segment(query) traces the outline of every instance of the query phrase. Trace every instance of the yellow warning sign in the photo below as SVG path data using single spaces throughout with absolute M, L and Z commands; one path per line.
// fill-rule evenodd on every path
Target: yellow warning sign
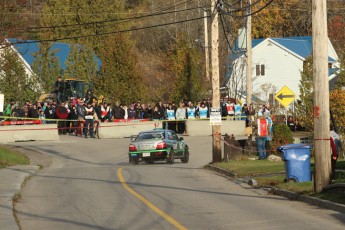
M 296 95 L 286 86 L 284 86 L 275 96 L 275 98 L 279 103 L 285 107 L 289 106 L 295 99 Z

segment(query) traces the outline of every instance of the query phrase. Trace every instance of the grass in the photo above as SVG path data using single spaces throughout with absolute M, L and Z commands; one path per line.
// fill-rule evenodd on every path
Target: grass
M 237 174 L 237 177 L 254 176 L 262 174 L 266 174 L 279 173 L 284 172 L 284 162 L 272 162 L 265 160 L 234 160 L 236 161 L 223 162 L 219 163 L 215 163 L 214 166 L 222 168 L 228 170 Z
M 237 160 L 233 160 L 228 162 L 215 163 L 214 166 L 222 168 L 230 171 L 237 174 L 237 178 L 250 177 L 255 179 L 260 187 L 274 187 L 298 193 L 299 194 L 312 196 L 331 201 L 343 204 L 345 204 L 345 190 L 331 190 L 323 192 L 316 194 L 314 193 L 313 182 L 285 182 L 285 162 L 273 162 L 266 160 L 251 160 L 251 158 L 246 158 L 242 157 Z M 345 183 L 345 171 L 337 171 L 333 182 L 334 184 L 339 183 Z M 345 170 L 345 159 L 338 159 L 336 166 L 336 169 L 341 170 Z M 313 160 L 311 160 L 311 170 L 315 170 L 315 166 Z
M 5 147 L 6 146 L 0 146 L 0 169 L 15 165 L 28 165 L 30 162 L 28 157 L 24 154 L 17 151 L 15 151 Z

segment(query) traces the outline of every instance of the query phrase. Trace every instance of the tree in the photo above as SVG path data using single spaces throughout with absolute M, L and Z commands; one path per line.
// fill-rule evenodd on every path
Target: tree
M 200 72 L 204 70 L 199 68 L 200 64 L 202 61 L 202 55 L 194 48 L 191 45 L 185 37 L 185 35 L 180 35 L 176 41 L 176 43 L 172 45 L 167 55 L 166 60 L 166 66 L 167 70 L 171 72 L 170 80 L 168 84 L 170 83 L 170 93 L 168 96 L 169 100 L 177 102 L 183 100 L 187 100 L 196 101 L 201 99 L 204 94 L 203 82 L 204 80 L 202 72 Z
M 83 80 L 87 82 L 92 82 L 97 76 L 97 64 L 96 62 L 94 53 L 87 48 L 87 47 L 75 44 L 71 44 L 70 47 L 70 51 L 68 57 L 68 58 L 65 63 L 67 67 L 64 71 L 64 78 L 67 79 L 74 78 L 79 80 Z
M 132 50 L 132 43 L 130 42 L 125 34 L 120 34 L 114 39 L 110 39 L 107 44 L 108 45 L 101 48 L 101 55 L 103 58 L 103 63 L 100 76 L 95 78 L 96 90 L 96 94 L 104 96 L 107 100 L 113 101 L 120 101 L 127 104 L 141 98 L 145 97 L 144 88 L 141 77 L 135 66 L 136 60 Z
M 38 94 L 37 89 L 35 86 L 35 81 L 26 74 L 23 64 L 20 60 L 17 54 L 9 47 L 3 48 L 0 54 L 0 92 L 4 94 L 6 102 L 7 104 L 11 100 L 22 102 L 25 100 L 29 100 L 33 101 L 37 100 Z
M 299 87 L 300 91 L 300 98 L 295 105 L 295 113 L 296 117 L 298 117 L 301 123 L 307 130 L 312 131 L 314 126 L 313 111 L 313 104 L 314 106 L 313 97 L 313 68 L 312 57 L 309 57 L 304 63 L 304 67 L 302 72 L 301 73 L 301 78 Z
M 59 60 L 56 56 L 57 50 L 52 50 L 52 43 L 48 42 L 39 43 L 39 51 L 32 54 L 35 59 L 32 64 L 32 69 L 35 74 L 36 79 L 38 83 L 44 92 L 51 92 L 54 87 L 54 83 L 57 77 L 61 75 L 61 72 Z
M 95 0 L 91 1 L 87 0 L 74 1 L 66 0 L 48 0 L 42 10 L 42 25 L 50 27 L 48 31 L 42 31 L 42 38 L 73 38 L 66 41 L 73 44 L 67 65 L 68 67 L 65 73 L 65 77 L 74 77 L 95 82 L 95 95 L 103 95 L 108 101 L 121 100 L 125 103 L 143 96 L 143 85 L 141 76 L 141 72 L 136 69 L 137 68 L 133 50 L 133 43 L 130 38 L 131 33 L 115 33 L 129 27 L 129 22 L 120 19 L 126 14 L 120 14 L 125 12 L 125 0 L 114 1 L 102 0 Z M 102 62 L 102 68 L 96 75 L 95 64 L 92 57 L 93 53 L 97 55 Z M 69 25 L 64 27 L 61 25 Z
M 332 111 L 333 116 L 335 120 L 335 124 L 338 128 L 340 133 L 344 134 L 345 122 L 345 91 L 340 89 L 335 89 L 337 90 L 333 90 L 330 94 L 330 107 Z

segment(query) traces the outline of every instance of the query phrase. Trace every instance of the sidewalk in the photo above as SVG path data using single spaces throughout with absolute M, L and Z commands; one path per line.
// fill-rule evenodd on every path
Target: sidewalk
M 338 212 L 345 213 L 345 205 L 336 203 L 329 201 L 309 196 L 302 195 L 292 192 L 272 187 L 273 188 L 265 188 L 263 189 L 268 190 L 273 194 L 278 195 L 286 197 L 290 200 L 294 200 L 301 201 L 308 204 L 318 206 L 318 207 L 333 210 Z M 248 187 L 249 186 L 251 187 L 256 186 L 256 181 L 250 178 L 237 178 L 236 174 L 218 167 L 213 166 L 209 164 L 205 166 L 206 169 L 211 170 L 229 178 L 236 182 L 240 184 L 245 185 L 244 187 Z
M 1 229 L 10 230 L 19 229 L 14 216 L 13 209 L 13 198 L 20 192 L 22 184 L 24 183 L 26 178 L 33 175 L 39 170 L 39 166 L 31 165 L 24 165 L 22 166 L 14 166 L 3 169 L 0 170 L 0 217 Z

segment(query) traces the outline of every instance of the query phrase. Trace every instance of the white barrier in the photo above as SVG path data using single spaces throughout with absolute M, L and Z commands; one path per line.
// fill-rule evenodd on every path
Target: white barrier
M 137 135 L 138 133 L 142 131 L 151 130 L 155 128 L 162 128 L 162 122 L 160 121 L 146 121 L 142 122 L 104 122 L 99 124 L 98 133 L 98 137 L 102 139 L 105 138 L 105 139 L 110 138 L 120 138 L 129 137 L 133 135 Z
M 59 140 L 59 137 L 56 124 L 42 124 L 40 125 L 16 125 L 4 126 L 0 126 L 0 143 L 5 143 L 21 141 L 46 141 Z
M 209 120 L 187 120 L 186 123 L 187 135 L 192 136 L 208 136 L 212 135 L 212 127 Z M 236 137 L 241 137 L 246 136 L 244 132 L 246 127 L 245 122 L 244 120 L 222 120 L 221 129 L 221 134 L 224 135 L 226 134 L 231 135 L 233 134 Z
M 98 138 L 120 138 L 129 137 L 133 135 L 137 135 L 141 131 L 151 130 L 155 128 L 163 128 L 163 121 L 146 121 L 144 122 L 105 122 L 99 124 L 98 133 Z M 186 135 L 193 136 L 212 136 L 212 127 L 209 120 L 186 120 Z M 222 120 L 221 131 L 222 135 L 226 134 L 230 135 L 232 134 L 240 139 L 242 138 L 246 139 L 244 132 L 245 130 L 245 121 L 239 120 Z

